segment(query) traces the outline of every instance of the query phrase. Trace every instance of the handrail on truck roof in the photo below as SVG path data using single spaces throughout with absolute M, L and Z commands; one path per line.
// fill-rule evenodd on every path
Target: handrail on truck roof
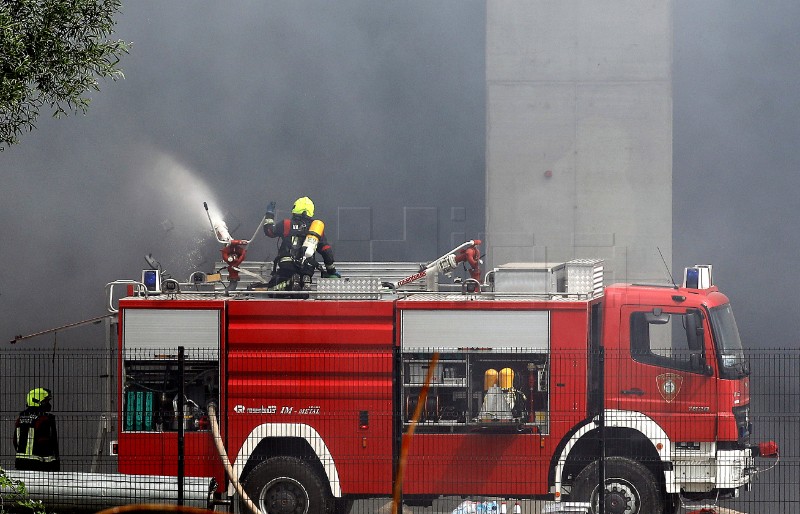
M 106 284 L 105 289 L 108 302 L 106 307 L 109 313 L 115 314 L 119 312 L 118 308 L 114 306 L 113 301 L 114 296 L 113 295 L 115 285 L 132 286 L 134 294 L 139 295 L 148 296 L 148 288 L 141 282 L 130 280 L 117 280 Z

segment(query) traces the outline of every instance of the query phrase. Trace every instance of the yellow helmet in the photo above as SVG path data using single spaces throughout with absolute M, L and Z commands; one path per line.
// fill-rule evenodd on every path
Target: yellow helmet
M 293 206 L 292 213 L 295 214 L 304 214 L 309 217 L 313 217 L 314 213 L 314 205 L 311 199 L 307 197 L 301 197 L 296 200 Z
M 50 399 L 51 393 L 49 389 L 43 388 L 36 388 L 31 390 L 28 394 L 26 399 L 26 403 L 28 407 L 36 407 L 41 406 L 41 404 Z

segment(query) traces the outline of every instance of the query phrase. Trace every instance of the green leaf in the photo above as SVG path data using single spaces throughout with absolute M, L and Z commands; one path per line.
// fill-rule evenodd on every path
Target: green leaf
M 130 45 L 124 41 L 110 39 L 115 25 L 114 17 L 120 10 L 122 0 L 18 0 L 0 2 L 0 111 L 0 150 L 17 143 L 22 132 L 33 130 L 40 111 L 47 106 L 54 117 L 78 113 L 87 114 L 91 99 L 87 93 L 100 90 L 98 79 L 116 79 L 125 78 L 119 66 L 122 55 L 129 53 Z

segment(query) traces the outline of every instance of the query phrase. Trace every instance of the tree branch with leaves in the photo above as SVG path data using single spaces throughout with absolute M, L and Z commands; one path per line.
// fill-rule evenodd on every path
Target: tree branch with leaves
M 71 114 L 86 114 L 91 100 L 89 92 L 99 91 L 98 80 L 125 78 L 119 66 L 121 56 L 129 51 L 129 45 L 123 41 L 109 39 L 115 25 L 114 17 L 121 9 L 121 0 L 0 0 L 0 150 L 18 142 L 20 134 L 34 129 L 40 110 L 49 109 L 54 117 Z
M 28 510 L 36 514 L 45 514 L 45 508 L 41 501 L 30 499 L 24 483 L 19 480 L 13 479 L 7 476 L 6 471 L 0 468 L 0 513 L 11 512 L 19 512 L 21 508 L 23 511 Z

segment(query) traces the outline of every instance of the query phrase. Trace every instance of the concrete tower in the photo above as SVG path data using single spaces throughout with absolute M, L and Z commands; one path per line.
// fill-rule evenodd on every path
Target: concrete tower
M 487 1 L 487 164 L 486 197 L 487 258 L 489 267 L 516 261 L 558 262 L 575 258 L 605 258 L 607 279 L 622 281 L 667 281 L 667 273 L 658 251 L 671 266 L 672 238 L 672 2 L 570 0 L 565 2 L 491 0 Z

